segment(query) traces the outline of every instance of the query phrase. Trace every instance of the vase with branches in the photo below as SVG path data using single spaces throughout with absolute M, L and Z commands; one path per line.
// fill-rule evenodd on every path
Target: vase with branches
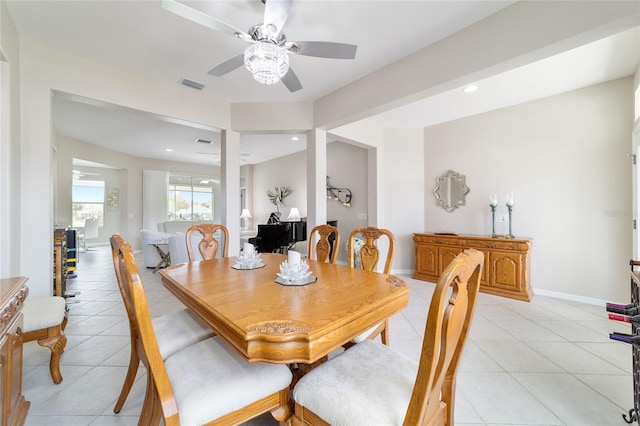
M 279 207 L 283 206 L 283 202 L 284 198 L 288 196 L 292 192 L 291 188 L 284 186 L 274 186 L 274 191 L 268 190 L 267 189 L 266 193 L 269 199 L 276 207 L 278 214 L 279 212 Z

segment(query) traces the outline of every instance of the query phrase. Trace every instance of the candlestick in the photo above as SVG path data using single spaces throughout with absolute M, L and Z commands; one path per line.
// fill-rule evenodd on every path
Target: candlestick
M 515 238 L 512 232 L 512 214 L 513 204 L 510 204 L 512 205 L 507 204 L 508 213 L 509 221 L 509 233 L 507 237 L 508 238 Z M 513 203 L 513 200 L 511 200 L 512 202 Z
M 495 238 L 499 236 L 495 233 L 495 217 L 496 205 L 490 204 L 490 206 L 492 214 L 492 231 L 490 237 Z

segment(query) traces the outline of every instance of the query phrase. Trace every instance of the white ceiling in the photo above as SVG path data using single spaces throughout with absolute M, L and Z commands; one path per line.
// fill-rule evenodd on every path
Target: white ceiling
M 371 72 L 397 60 L 511 5 L 513 1 L 470 1 L 296 0 L 283 30 L 290 41 L 322 40 L 358 44 L 356 60 L 334 60 L 291 55 L 291 64 L 304 88 L 292 94 L 281 84 L 266 87 L 254 81 L 246 69 L 240 68 L 220 78 L 206 74 L 211 68 L 242 52 L 247 43 L 194 23 L 161 8 L 159 0 L 92 1 L 84 0 L 43 1 L 7 1 L 8 6 L 18 31 L 23 37 L 155 79 L 166 84 L 178 84 L 183 77 L 203 83 L 205 95 L 231 102 L 313 101 Z M 630 75 L 640 61 L 640 29 L 635 29 L 479 82 L 479 91 L 469 95 L 456 89 L 368 119 L 386 127 L 422 127 Z M 54 99 L 54 125 L 60 133 L 135 156 L 212 164 L 217 164 L 218 131 L 57 93 Z M 263 4 L 258 0 L 185 2 L 227 23 L 244 30 L 262 21 Z M 241 163 L 254 163 L 305 148 L 304 137 L 295 144 L 289 135 L 241 135 Z M 194 143 L 197 138 L 213 140 L 212 146 Z

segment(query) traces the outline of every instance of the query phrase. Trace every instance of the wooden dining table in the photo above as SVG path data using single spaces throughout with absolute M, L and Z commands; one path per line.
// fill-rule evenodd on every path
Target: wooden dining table
M 163 285 L 222 339 L 248 361 L 260 361 L 289 364 L 296 363 L 312 364 L 357 336 L 404 309 L 408 303 L 410 287 L 396 276 L 308 260 L 310 270 L 318 281 L 304 285 L 283 285 L 275 282 L 281 264 L 288 256 L 265 252 L 261 256 L 264 267 L 248 270 L 233 269 L 237 260 L 232 257 L 174 265 L 160 271 Z

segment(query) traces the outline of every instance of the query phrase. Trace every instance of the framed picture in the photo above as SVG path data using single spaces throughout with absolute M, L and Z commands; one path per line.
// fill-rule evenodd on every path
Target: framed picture
M 107 211 L 118 211 L 119 209 L 119 190 L 115 188 L 109 188 L 111 189 L 107 189 L 106 198 L 106 205 Z

